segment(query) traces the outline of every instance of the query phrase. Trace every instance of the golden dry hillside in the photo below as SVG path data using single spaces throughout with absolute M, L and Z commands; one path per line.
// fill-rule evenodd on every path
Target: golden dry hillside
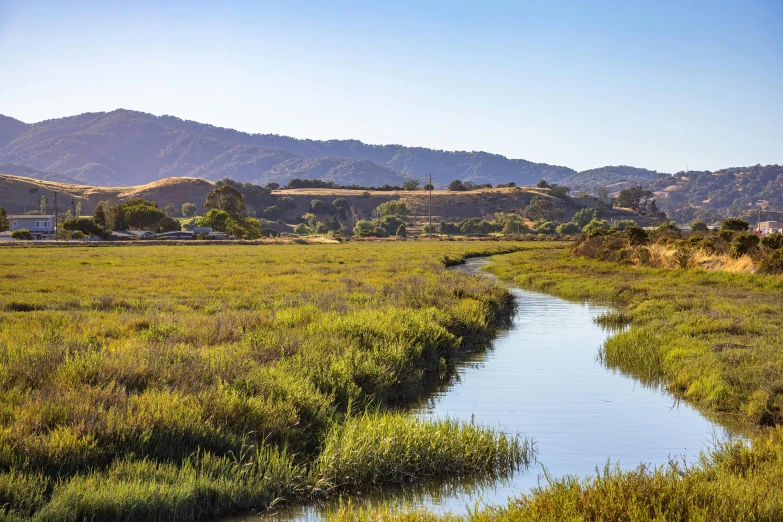
M 179 207 L 186 202 L 202 204 L 206 196 L 214 187 L 214 182 L 198 178 L 168 178 L 145 185 L 126 187 L 101 187 L 60 183 L 23 177 L 0 174 L 0 206 L 6 208 L 9 213 L 22 213 L 26 210 L 38 209 L 43 194 L 51 201 L 56 190 L 58 194 L 58 206 L 62 211 L 68 208 L 72 199 L 82 204 L 82 210 L 84 214 L 92 213 L 99 201 L 111 200 L 115 202 L 135 198 L 142 198 L 157 202 L 161 207 L 171 203 Z

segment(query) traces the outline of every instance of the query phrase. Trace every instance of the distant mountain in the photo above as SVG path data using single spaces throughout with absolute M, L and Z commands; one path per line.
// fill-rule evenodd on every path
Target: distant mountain
M 0 174 L 7 174 L 17 176 L 32 178 L 40 180 L 50 181 L 62 183 L 76 183 L 76 180 L 67 176 L 54 172 L 38 171 L 38 170 L 20 165 L 7 163 L 3 164 L 0 164 Z
M 571 188 L 573 193 L 583 192 L 596 193 L 600 188 L 609 186 L 618 183 L 626 182 L 632 184 L 642 185 L 656 179 L 660 176 L 671 177 L 669 174 L 660 174 L 653 170 L 638 168 L 627 166 L 606 166 L 598 168 L 587 170 L 572 174 L 561 179 L 559 183 Z
M 0 117 L 0 163 L 13 163 L 41 171 L 58 172 L 83 183 L 106 186 L 143 184 L 167 177 L 190 176 L 215 180 L 229 177 L 238 181 L 264 183 L 270 181 L 285 183 L 294 177 L 330 180 L 337 183 L 376 186 L 386 184 L 397 185 L 410 178 L 424 180 L 431 171 L 437 186 L 443 186 L 455 179 L 477 183 L 497 183 L 513 181 L 520 185 L 531 185 L 543 178 L 554 181 L 577 173 L 569 168 L 536 163 L 483 152 L 445 151 L 395 145 L 370 145 L 354 140 L 305 140 L 269 134 L 250 134 L 168 116 L 159 116 L 127 110 L 116 110 L 108 113 L 91 113 L 28 124 L 6 117 Z

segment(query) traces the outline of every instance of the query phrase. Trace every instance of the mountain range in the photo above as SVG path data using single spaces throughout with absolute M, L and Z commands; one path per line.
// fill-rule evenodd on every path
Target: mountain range
M 366 186 L 399 185 L 409 179 L 425 180 L 431 171 L 438 185 L 443 186 L 455 179 L 477 183 L 505 183 L 511 181 L 521 185 L 531 185 L 542 179 L 559 179 L 577 172 L 569 168 L 538 163 L 482 152 L 444 151 L 397 145 L 370 145 L 354 140 L 307 140 L 269 134 L 250 134 L 169 116 L 159 116 L 121 109 L 105 113 L 91 113 L 28 124 L 6 116 L 0 116 L 0 163 L 14 164 L 44 172 L 54 172 L 80 183 L 103 186 L 120 186 L 144 184 L 168 177 L 187 176 L 216 180 L 228 177 L 237 181 L 264 184 L 271 182 L 283 184 L 294 178 L 328 180 L 340 184 L 354 184 Z
M 412 178 L 424 183 L 431 171 L 435 186 L 444 187 L 454 179 L 481 184 L 515 183 L 521 186 L 534 184 L 542 179 L 570 187 L 573 193 L 606 191 L 611 195 L 629 186 L 640 185 L 655 192 L 660 207 L 683 222 L 695 215 L 738 213 L 759 207 L 783 208 L 783 166 L 773 165 L 722 169 L 714 172 L 660 173 L 653 170 L 626 166 L 608 166 L 578 172 L 567 167 L 532 162 L 484 152 L 448 151 L 398 145 L 370 145 L 357 140 L 309 140 L 271 134 L 251 134 L 178 118 L 120 109 L 110 112 L 88 113 L 29 124 L 0 114 L 0 173 L 64 183 L 117 187 L 142 185 L 173 177 L 201 178 L 214 181 L 225 178 L 263 185 L 272 182 L 284 185 L 293 178 L 330 180 L 339 185 L 381 186 L 385 184 L 396 186 Z

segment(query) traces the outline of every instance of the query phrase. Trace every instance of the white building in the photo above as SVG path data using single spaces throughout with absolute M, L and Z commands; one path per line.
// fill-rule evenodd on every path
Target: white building
M 765 221 L 765 222 L 759 222 L 757 231 L 764 235 L 776 233 L 783 233 L 783 222 L 779 221 Z
M 53 239 L 55 232 L 55 215 L 8 215 L 9 227 L 10 232 L 22 229 L 29 230 L 34 239 Z

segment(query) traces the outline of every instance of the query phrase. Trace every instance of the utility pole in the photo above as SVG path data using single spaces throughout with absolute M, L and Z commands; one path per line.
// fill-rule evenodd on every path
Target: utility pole
M 429 230 L 430 240 L 432 237 L 432 187 L 433 189 L 432 182 L 432 175 L 430 171 L 429 176 Z
M 77 217 L 76 216 L 76 205 L 75 200 L 73 197 L 71 200 L 71 207 L 73 218 Z
M 57 195 L 57 191 L 54 191 L 54 225 L 55 239 L 57 236 L 58 229 L 57 222 L 58 216 Z

